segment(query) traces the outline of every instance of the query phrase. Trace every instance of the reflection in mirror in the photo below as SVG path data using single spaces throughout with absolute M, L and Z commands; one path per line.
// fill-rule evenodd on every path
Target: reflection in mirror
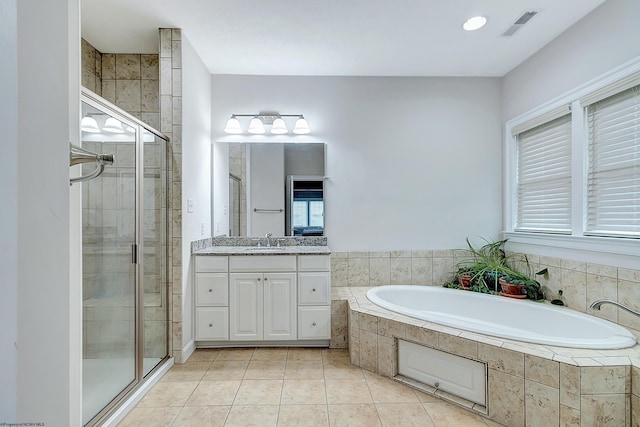
M 286 213 L 286 235 L 299 236 L 322 236 L 324 233 L 324 197 L 323 190 L 324 176 L 309 176 L 289 175 L 287 178 L 287 205 L 289 208 Z
M 229 223 L 229 236 L 240 236 L 241 213 L 240 209 L 241 195 L 240 187 L 241 183 L 241 178 L 233 174 L 229 174 L 229 216 L 230 214 Z
M 324 202 L 323 179 L 325 172 L 325 148 L 323 143 L 229 143 L 229 236 L 250 236 L 263 237 L 267 233 L 271 233 L 275 236 L 292 235 L 324 235 Z

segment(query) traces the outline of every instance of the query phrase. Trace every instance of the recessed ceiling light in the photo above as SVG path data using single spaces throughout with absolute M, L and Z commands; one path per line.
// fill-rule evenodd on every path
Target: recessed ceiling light
M 476 16 L 468 19 L 463 25 L 463 29 L 467 31 L 473 31 L 481 28 L 486 24 L 487 20 L 487 18 L 483 16 Z

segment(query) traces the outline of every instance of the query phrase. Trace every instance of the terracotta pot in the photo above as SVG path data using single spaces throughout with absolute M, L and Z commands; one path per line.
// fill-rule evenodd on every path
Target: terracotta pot
M 465 275 L 467 274 L 458 276 L 458 283 L 461 287 L 465 289 L 469 289 L 470 287 L 470 283 L 472 276 L 470 275 Z
M 518 295 L 526 294 L 526 290 L 524 285 L 518 285 L 508 282 L 503 278 L 499 278 L 499 283 L 501 286 L 502 292 L 507 294 Z

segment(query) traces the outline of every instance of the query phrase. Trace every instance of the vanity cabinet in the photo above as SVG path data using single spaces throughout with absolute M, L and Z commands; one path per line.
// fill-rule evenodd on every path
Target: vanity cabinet
M 300 255 L 298 261 L 298 340 L 331 339 L 331 289 L 330 256 L 318 256 Z
M 229 316 L 228 299 L 228 257 L 195 257 L 195 340 L 228 340 L 229 334 L 228 322 Z
M 226 256 L 195 256 L 195 269 L 194 288 L 195 314 L 195 341 L 224 341 L 228 343 L 286 343 L 307 340 L 313 345 L 325 345 L 330 338 L 331 330 L 330 324 L 331 310 L 330 255 L 272 255 L 264 256 L 230 255 Z

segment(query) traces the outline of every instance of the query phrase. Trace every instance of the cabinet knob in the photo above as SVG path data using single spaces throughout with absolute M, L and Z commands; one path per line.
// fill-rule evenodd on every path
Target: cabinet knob
M 312 326 L 316 326 L 316 322 L 314 322 L 313 321 Z
M 211 323 L 210 322 L 209 327 L 213 327 L 213 324 Z
M 209 289 L 209 292 L 212 292 L 212 289 Z
M 264 280 L 267 281 L 268 279 L 269 278 L 265 277 Z
M 257 278 L 257 281 L 261 281 L 261 278 Z
M 315 292 L 316 292 L 316 288 L 313 288 L 312 291 Z

